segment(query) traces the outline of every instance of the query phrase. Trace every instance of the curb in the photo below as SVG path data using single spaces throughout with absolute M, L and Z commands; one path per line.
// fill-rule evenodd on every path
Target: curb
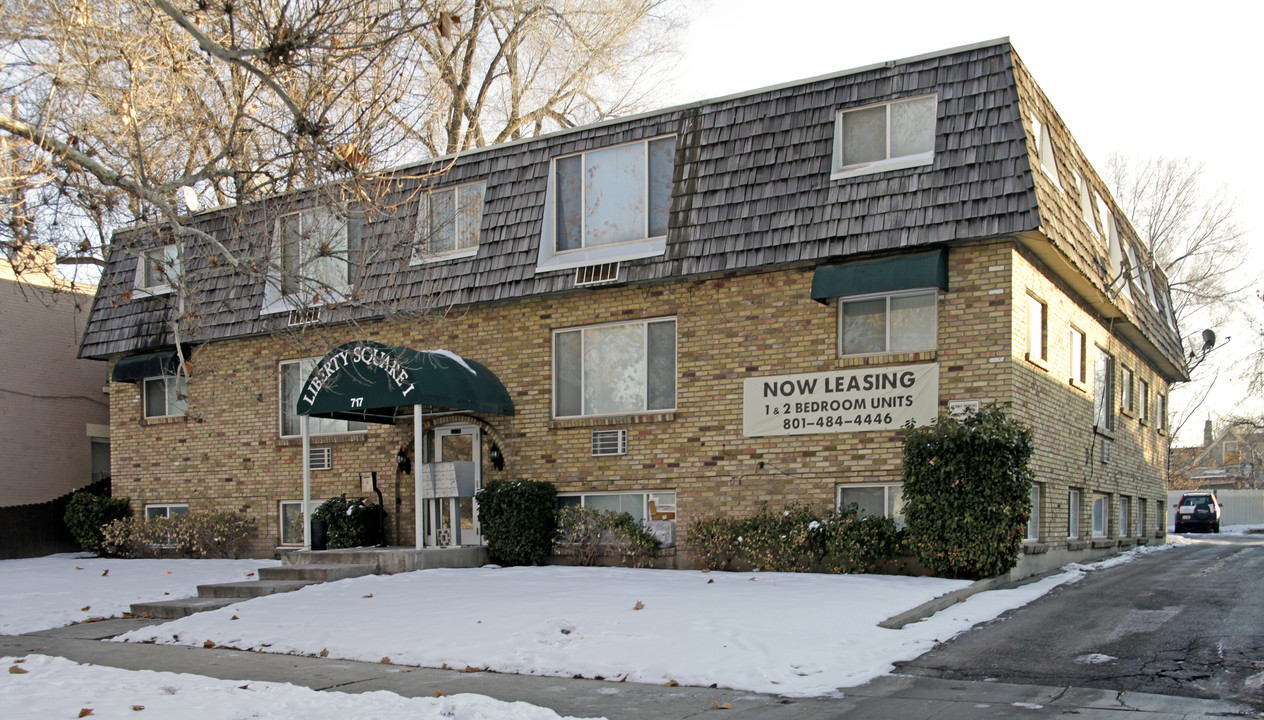
M 923 604 L 884 620 L 877 625 L 882 628 L 898 630 L 909 624 L 925 619 L 957 603 L 962 602 L 976 593 L 992 590 L 1013 588 L 1034 582 L 1062 571 L 1060 569 L 1026 577 L 1019 580 L 1010 579 L 1009 574 L 979 580 L 964 588 L 947 593 Z

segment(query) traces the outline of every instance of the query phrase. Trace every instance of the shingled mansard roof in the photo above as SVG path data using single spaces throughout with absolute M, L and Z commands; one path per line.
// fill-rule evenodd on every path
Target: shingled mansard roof
M 669 227 L 663 253 L 621 262 L 621 284 L 795 265 L 804 266 L 1003 236 L 1016 236 L 1171 380 L 1185 377 L 1180 341 L 1170 313 L 1167 284 L 1099 178 L 1005 38 L 994 41 L 624 118 L 468 152 L 401 169 L 385 205 L 397 207 L 393 215 L 375 213 L 354 224 L 367 260 L 356 286 L 361 305 L 325 308 L 322 321 L 361 319 L 435 306 L 464 305 L 573 291 L 575 270 L 539 267 L 551 162 L 559 156 L 668 135 L 676 138 Z M 933 160 L 929 165 L 831 180 L 836 118 L 840 110 L 930 93 L 938 98 Z M 162 243 L 152 227 L 117 232 L 80 350 L 82 357 L 104 358 L 172 346 L 173 299 L 133 292 L 138 246 Z M 180 339 L 201 342 L 274 333 L 287 327 L 288 314 L 265 312 L 265 282 L 210 261 L 213 252 L 187 252 L 183 271 L 190 279 L 193 324 Z M 487 183 L 477 255 L 414 265 L 398 239 L 413 237 L 419 199 L 426 191 L 476 181 Z M 302 191 L 241 206 L 205 211 L 188 221 L 235 251 L 269 247 L 278 214 L 328 201 L 328 193 Z M 1051 140 L 1053 169 L 1042 166 L 1037 136 L 1042 124 Z M 1089 227 L 1077 180 L 1086 186 L 1099 227 Z M 1118 245 L 1112 251 L 1108 215 L 1113 216 Z

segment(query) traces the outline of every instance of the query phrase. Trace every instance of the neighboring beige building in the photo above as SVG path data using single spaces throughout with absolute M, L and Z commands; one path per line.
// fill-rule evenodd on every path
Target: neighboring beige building
M 72 284 L 57 277 L 47 252 L 13 259 L 0 257 L 0 458 L 0 507 L 44 503 L 109 475 L 109 426 L 108 367 L 104 362 L 77 358 L 77 349 L 96 287 Z M 22 269 L 19 281 L 14 264 Z
M 1005 39 L 569 130 L 441 160 L 443 174 L 425 179 L 426 166 L 402 172 L 393 217 L 365 217 L 312 191 L 197 215 L 191 222 L 242 254 L 270 246 L 277 266 L 268 280 L 236 273 L 194 243 L 183 247 L 149 228 L 117 234 L 80 354 L 110 360 L 115 487 L 151 515 L 242 508 L 260 522 L 252 551 L 262 555 L 302 544 L 303 459 L 300 417 L 311 417 L 312 498 L 361 494 L 361 473 L 376 472 L 391 516 L 390 541 L 412 545 L 419 506 L 427 545 L 479 544 L 477 509 L 455 473 L 469 467 L 474 486 L 493 478 L 551 481 L 566 502 L 628 511 L 667 540 L 677 564 L 688 565 L 691 520 L 802 501 L 823 509 L 856 502 L 868 513 L 900 515 L 903 424 L 995 402 L 1035 429 L 1033 516 L 1019 572 L 1027 573 L 1161 539 L 1165 529 L 1166 403 L 1169 384 L 1188 379 L 1166 282 L 1098 176 Z M 483 389 L 510 404 L 467 403 L 418 378 L 449 362 L 411 352 L 438 348 L 475 361 L 492 376 Z M 420 502 L 396 458 L 412 469 L 419 436 L 428 462 L 451 463 L 454 481 Z M 332 303 L 305 292 L 287 257 L 314 269 L 358 303 Z M 187 377 L 179 373 L 172 322 L 180 326 Z

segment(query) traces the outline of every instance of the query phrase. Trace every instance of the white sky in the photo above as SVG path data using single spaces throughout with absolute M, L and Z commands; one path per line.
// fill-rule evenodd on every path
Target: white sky
M 1258 33 L 1264 13 L 1256 4 L 1213 0 L 1196 3 L 1071 1 L 1058 3 L 913 1 L 890 4 L 785 0 L 716 0 L 695 4 L 675 91 L 666 98 L 673 104 L 733 93 L 1008 36 L 1092 163 L 1100 171 L 1113 151 L 1191 158 L 1205 162 L 1211 187 L 1223 185 L 1240 201 L 1239 213 L 1255 255 L 1250 272 L 1264 291 L 1264 254 L 1261 250 L 1264 209 L 1257 203 L 1264 185 L 1259 169 L 1264 162 L 1264 148 L 1245 139 L 1255 136 L 1263 102 L 1255 84 L 1263 65 Z M 1244 393 L 1222 377 L 1213 396 L 1181 434 L 1181 442 L 1199 443 L 1206 413 L 1228 413 Z M 1244 329 L 1216 328 L 1221 338 L 1237 334 L 1238 338 L 1207 360 L 1228 367 L 1250 347 Z M 1181 328 L 1185 337 L 1197 337 L 1201 328 Z M 1174 413 L 1182 402 L 1180 394 L 1172 400 Z

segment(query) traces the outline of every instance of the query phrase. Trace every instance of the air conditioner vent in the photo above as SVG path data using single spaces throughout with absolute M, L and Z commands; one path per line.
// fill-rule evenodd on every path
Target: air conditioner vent
M 309 464 L 310 470 L 330 470 L 332 467 L 332 448 L 328 447 L 313 447 L 309 449 Z
M 576 268 L 575 286 L 583 286 L 617 282 L 619 274 L 619 263 L 615 262 Z
M 289 316 L 288 326 L 298 326 L 319 323 L 320 319 L 320 308 L 291 309 Z
M 626 455 L 628 447 L 627 429 L 611 430 L 593 431 L 592 436 L 592 456 L 609 456 Z
M 1110 439 L 1106 438 L 1101 438 L 1101 461 L 1104 465 L 1110 463 L 1111 459 L 1111 455 L 1112 443 Z

